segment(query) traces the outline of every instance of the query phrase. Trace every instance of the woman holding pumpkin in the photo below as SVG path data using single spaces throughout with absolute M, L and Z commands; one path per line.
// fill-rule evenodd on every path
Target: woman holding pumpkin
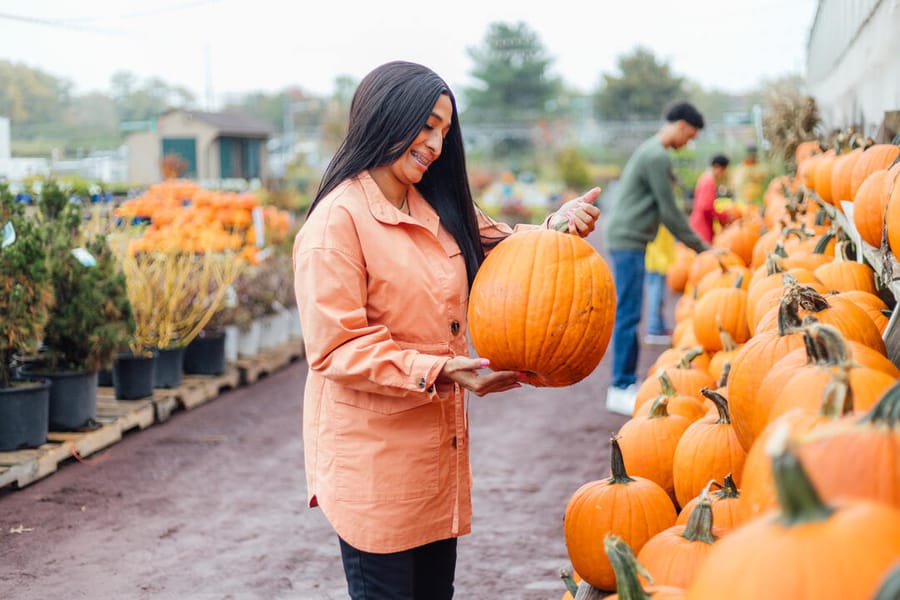
M 487 370 L 490 360 L 467 357 L 466 307 L 469 288 L 486 252 L 514 231 L 510 226 L 493 221 L 475 207 L 468 184 L 462 138 L 455 99 L 447 84 L 428 67 L 398 60 L 376 68 L 361 81 L 352 101 L 347 135 L 328 167 L 294 245 L 295 287 L 304 333 L 309 371 L 304 398 L 304 442 L 309 506 L 320 506 L 337 533 L 351 598 L 452 598 L 457 537 L 470 531 L 471 508 L 466 391 L 481 395 L 517 388 L 528 379 L 519 372 Z M 593 230 L 600 211 L 593 205 L 600 191 L 596 189 L 565 204 L 542 225 L 567 219 L 570 233 L 585 236 Z

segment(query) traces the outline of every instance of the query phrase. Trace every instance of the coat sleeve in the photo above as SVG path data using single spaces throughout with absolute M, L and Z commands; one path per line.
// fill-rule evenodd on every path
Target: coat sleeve
M 352 239 L 353 233 L 342 227 L 339 233 L 331 223 L 323 236 L 301 230 L 294 244 L 294 282 L 309 367 L 331 380 L 358 391 L 401 397 L 414 393 L 435 394 L 433 384 L 449 357 L 429 354 L 400 346 L 392 337 L 387 326 L 369 324 L 367 317 L 367 273 L 361 253 L 354 253 L 352 243 L 339 248 L 316 243 L 315 239 Z M 306 224 L 314 229 L 322 220 Z M 304 240 L 304 234 L 309 234 L 310 240 Z
M 649 164 L 647 179 L 658 206 L 661 221 L 677 239 L 692 249 L 698 252 L 704 251 L 709 247 L 697 234 L 690 225 L 687 217 L 677 204 L 672 187 L 671 174 L 671 163 L 664 154 Z

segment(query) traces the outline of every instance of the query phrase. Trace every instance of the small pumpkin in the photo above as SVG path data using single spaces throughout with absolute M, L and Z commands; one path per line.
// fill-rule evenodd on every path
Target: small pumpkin
M 726 533 L 724 529 L 714 526 L 712 503 L 706 487 L 699 496 L 699 500 L 691 510 L 687 524 L 677 524 L 653 536 L 638 553 L 638 560 L 648 571 L 656 583 L 687 589 L 698 569 L 711 551 L 715 541 Z
M 742 473 L 746 452 L 741 445 L 732 426 L 727 401 L 723 395 L 703 387 L 702 394 L 715 403 L 718 414 L 701 418 L 690 425 L 682 435 L 676 448 L 673 463 L 673 475 L 676 497 L 679 505 L 683 506 L 700 493 L 710 480 L 724 472 Z
M 613 435 L 610 440 L 611 448 L 611 477 L 585 483 L 574 492 L 566 506 L 563 525 L 566 548 L 573 568 L 591 585 L 602 590 L 614 590 L 616 583 L 613 568 L 603 550 L 603 537 L 610 533 L 617 535 L 638 551 L 650 537 L 674 524 L 676 513 L 671 499 L 664 489 L 650 479 L 628 476 L 617 436 Z
M 549 229 L 534 229 L 515 233 L 498 244 L 489 254 L 476 274 L 469 297 L 468 322 L 472 344 L 478 354 L 491 360 L 492 369 L 522 371 L 531 374 L 531 383 L 540 386 L 557 387 L 570 385 L 583 379 L 593 371 L 604 355 L 610 339 L 615 315 L 616 294 L 612 276 L 607 264 L 591 244 L 577 236 Z
M 721 484 L 716 481 L 710 481 L 704 491 L 710 498 L 713 515 L 713 521 L 717 527 L 724 531 L 729 531 L 748 521 L 749 513 L 746 504 L 742 501 L 740 492 L 735 483 L 731 473 L 728 473 Z M 700 496 L 695 497 L 682 508 L 676 520 L 676 525 L 686 525 L 694 508 L 702 496 L 703 491 Z M 714 485 L 720 488 L 713 492 L 709 490 Z
M 668 403 L 675 394 L 673 389 L 669 386 L 669 396 L 665 392 L 654 400 L 648 410 L 624 423 L 619 431 L 619 443 L 622 450 L 626 468 L 630 473 L 655 481 L 674 498 L 674 485 L 672 475 L 673 457 L 680 437 L 692 422 L 688 418 L 668 411 Z M 696 402 L 698 410 L 702 410 L 700 403 L 691 397 L 686 398 L 691 402 Z

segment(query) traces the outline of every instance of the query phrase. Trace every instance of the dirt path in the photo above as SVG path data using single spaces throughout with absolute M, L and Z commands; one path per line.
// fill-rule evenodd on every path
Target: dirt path
M 307 368 L 303 360 L 251 386 L 231 391 L 210 403 L 126 438 L 106 451 L 90 457 L 88 465 L 68 460 L 57 473 L 21 490 L 0 490 L 0 597 L 19 600 L 78 599 L 345 599 L 346 595 L 336 539 L 320 511 L 306 508 L 301 437 L 301 395 Z M 474 533 L 460 539 L 456 597 L 466 599 L 557 600 L 564 592 L 556 571 L 568 563 L 562 532 L 563 511 L 570 495 L 581 483 L 603 476 L 608 468 L 608 437 L 626 418 L 605 412 L 603 401 L 611 362 L 608 354 L 594 374 L 571 388 L 553 390 L 525 388 L 493 397 L 473 399 L 470 409 L 474 487 Z M 645 370 L 661 348 L 644 350 L 641 362 Z

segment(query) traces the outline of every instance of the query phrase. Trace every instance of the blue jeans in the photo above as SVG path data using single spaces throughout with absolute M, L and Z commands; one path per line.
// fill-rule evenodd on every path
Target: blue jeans
M 616 314 L 612 338 L 613 354 L 612 386 L 624 388 L 637 381 L 636 373 L 639 351 L 638 328 L 641 318 L 645 269 L 645 250 L 609 250 L 613 265 L 613 274 L 617 297 Z
M 342 560 L 351 600 L 450 600 L 453 596 L 457 549 L 457 538 L 449 538 L 404 551 L 384 554 L 372 553 L 356 549 L 339 537 Z
M 668 328 L 665 322 L 664 313 L 664 303 L 666 292 L 666 275 L 662 273 L 651 271 L 647 271 L 645 276 L 647 292 L 647 314 L 648 318 L 647 329 L 648 334 L 664 335 L 668 333 Z

